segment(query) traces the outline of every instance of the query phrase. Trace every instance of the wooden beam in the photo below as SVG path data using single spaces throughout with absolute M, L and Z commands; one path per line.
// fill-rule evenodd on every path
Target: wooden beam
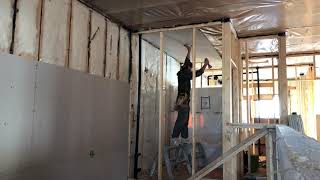
M 224 164 L 229 160 L 235 156 L 240 152 L 244 150 L 249 146 L 258 140 L 263 137 L 268 133 L 267 129 L 262 129 L 249 137 L 245 140 L 240 143 L 227 151 L 223 153 L 224 154 L 198 172 L 189 178 L 188 180 L 199 180 L 204 177 L 215 169 L 223 164 Z M 223 179 L 226 179 L 225 174 Z
M 316 76 L 317 78 L 316 73 L 316 57 L 317 56 L 313 55 L 313 72 L 314 74 L 313 75 L 315 80 L 316 80 Z
M 164 57 L 164 51 L 163 44 L 164 46 L 163 37 L 163 32 L 160 32 L 160 62 L 159 67 L 160 71 L 159 76 L 159 124 L 158 145 L 159 143 L 158 150 L 158 180 L 162 180 L 162 169 L 163 151 L 163 147 L 162 128 L 162 122 L 164 119 L 164 110 L 163 106 L 164 102 L 163 85 L 164 81 L 163 81 Z
M 251 99 L 250 101 L 249 90 L 249 53 L 248 44 L 246 40 L 245 42 L 245 46 L 246 60 L 246 64 L 245 62 L 246 66 L 246 97 L 247 103 L 246 101 L 247 105 L 247 123 L 250 123 L 250 103 Z
M 249 124 L 251 123 L 229 123 L 226 125 L 230 128 L 236 128 L 245 129 L 249 128 L 258 129 L 272 129 L 276 128 L 276 125 L 273 125 L 261 123 Z
M 192 70 L 192 104 L 191 102 L 192 106 L 192 174 L 195 174 L 196 166 L 196 143 L 195 134 L 196 130 L 194 129 L 198 128 L 196 126 L 196 106 L 195 102 L 196 96 L 196 67 L 195 63 L 193 63 Z M 196 57 L 196 28 L 193 28 L 192 45 L 192 61 L 195 61 Z
M 222 66 L 222 77 L 223 81 L 222 90 L 222 116 L 223 124 L 222 122 L 223 142 L 223 152 L 227 152 L 230 148 L 234 146 L 234 133 L 230 131 L 231 130 L 226 127 L 226 123 L 231 123 L 233 115 L 232 106 L 232 70 L 231 55 L 232 41 L 231 37 L 232 37 L 231 25 L 230 21 L 222 24 L 222 35 L 223 33 L 222 40 L 223 44 L 222 51 L 223 56 L 222 57 L 223 61 Z M 236 172 L 236 163 L 235 158 L 231 160 L 226 162 L 223 166 L 223 171 L 224 179 L 228 180 L 235 179 L 237 175 Z
M 199 24 L 190 25 L 174 27 L 170 28 L 164 28 L 148 30 L 144 31 L 140 31 L 133 34 L 143 34 L 154 33 L 161 32 L 174 31 L 187 29 L 198 28 L 207 27 L 212 26 L 221 25 L 221 22 L 219 21 L 215 21 L 217 22 L 211 22 Z
M 274 66 L 274 58 L 272 58 L 272 82 L 273 96 L 275 95 L 275 79 Z
M 265 136 L 266 152 L 266 158 L 267 158 L 266 162 L 267 176 L 267 180 L 274 180 L 274 173 L 273 156 L 273 141 L 271 132 L 269 131 L 267 135 Z
M 278 67 L 279 65 L 278 72 L 278 82 L 280 107 L 280 117 L 279 124 L 281 123 L 285 123 L 287 122 L 288 112 L 288 93 L 287 74 L 286 54 L 286 36 L 279 36 L 278 41 L 279 39 L 279 56 Z
M 250 59 L 254 59 L 269 58 L 273 58 L 271 57 L 275 58 L 279 56 L 279 53 L 277 52 L 269 52 L 265 53 L 252 53 L 249 55 Z M 286 54 L 287 57 L 296 57 L 305 56 L 320 55 L 320 51 L 298 51 L 294 52 L 291 52 Z M 242 55 L 242 59 L 245 59 L 245 55 Z

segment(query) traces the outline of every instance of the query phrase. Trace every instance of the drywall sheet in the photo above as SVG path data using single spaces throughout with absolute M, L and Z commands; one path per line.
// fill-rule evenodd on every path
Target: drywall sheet
M 89 9 L 82 4 L 78 1 L 77 0 L 73 0 L 72 3 L 72 15 L 71 22 L 70 47 L 69 64 L 69 68 L 72 69 L 82 71 L 84 72 L 88 72 L 88 55 L 89 31 L 89 27 L 90 13 Z
M 6 54 L 0 54 L 0 112 L 1 116 L 0 121 L 0 140 L 1 144 L 0 149 L 0 179 L 6 179 L 6 173 L 15 173 L 15 170 L 23 168 L 32 160 L 32 155 L 31 144 L 33 116 L 35 72 L 34 71 L 36 67 L 36 61 L 30 62 L 31 61 L 22 60 L 18 57 Z
M 129 85 L 118 81 L 108 81 L 101 77 L 93 76 L 60 68 L 58 68 L 45 64 L 40 64 L 37 83 L 35 126 L 34 132 L 35 137 L 40 138 L 34 140 L 37 145 L 38 153 L 42 158 L 47 156 L 48 160 L 47 165 L 50 170 L 50 176 L 54 179 L 115 179 L 127 179 L 128 128 L 129 100 Z
M 278 165 L 281 178 L 282 179 L 298 180 L 305 179 L 318 179 L 320 175 L 319 166 L 320 168 L 320 155 L 319 157 L 320 149 L 320 143 L 315 140 L 315 139 L 307 137 L 296 131 L 286 126 L 277 126 L 276 131 L 276 136 L 277 141 L 276 142 L 278 157 L 279 158 Z
M 39 46 L 40 24 L 41 17 L 42 1 L 40 0 L 29 0 L 31 1 L 17 0 L 17 9 L 19 9 L 16 18 L 16 23 L 14 45 L 14 54 L 32 60 L 38 60 Z
M 90 46 L 90 50 L 89 69 L 89 73 L 101 76 L 104 76 L 105 65 L 106 53 L 106 22 L 105 18 L 101 15 L 95 12 L 92 12 L 91 19 L 91 25 Z
M 142 152 L 142 169 L 145 170 L 150 169 L 155 157 L 156 157 L 158 148 L 158 132 L 159 106 L 158 77 L 159 71 L 160 51 L 156 48 L 143 40 L 142 45 L 142 71 L 143 69 L 142 79 L 141 96 L 142 94 L 141 109 L 142 113 L 141 117 L 143 118 L 140 128 L 142 136 L 141 142 L 143 143 L 141 148 Z
M 14 10 L 13 6 L 14 4 L 14 0 L 1 0 L 0 11 L 0 52 L 4 52 L 8 53 L 10 50 L 10 48 L 12 40 L 13 14 Z
M 107 77 L 109 79 L 118 79 L 118 77 L 117 77 L 119 72 L 118 70 L 119 60 L 118 56 L 119 50 L 119 27 L 117 24 L 110 22 L 112 21 L 107 20 L 107 37 L 106 56 L 106 64 L 105 77 Z
M 48 64 L 29 61 L 16 60 L 8 56 L 0 56 L 0 79 L 1 99 L 0 104 L 2 117 L 0 121 L 1 158 L 0 165 L 0 179 L 13 180 L 55 179 L 64 180 L 77 179 L 81 180 L 94 179 L 100 180 L 107 179 L 117 180 L 122 179 L 127 179 L 128 155 L 128 141 L 129 85 L 123 82 L 110 80 L 106 80 L 102 77 L 94 76 Z
M 43 11 L 42 24 L 40 53 L 40 57 L 39 57 L 41 61 L 60 66 L 65 66 L 68 58 L 69 32 L 70 20 L 71 0 L 43 0 Z
M 119 51 L 119 80 L 128 82 L 129 75 L 129 71 L 130 53 L 130 45 L 129 32 L 122 28 L 120 28 L 120 32 Z

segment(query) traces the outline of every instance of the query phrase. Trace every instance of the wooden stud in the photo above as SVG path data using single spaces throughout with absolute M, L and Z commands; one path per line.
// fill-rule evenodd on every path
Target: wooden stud
M 273 180 L 274 178 L 274 174 L 273 157 L 273 146 L 272 135 L 270 131 L 269 131 L 267 135 L 265 136 L 266 152 L 266 156 L 267 160 L 266 162 L 267 176 L 267 180 Z
M 316 57 L 317 56 L 313 55 L 313 76 L 314 78 L 312 79 L 316 80 L 317 76 L 316 75 Z
M 274 58 L 272 58 L 272 83 L 273 93 L 273 97 L 275 94 L 275 80 L 274 67 Z
M 163 96 L 163 72 L 164 66 L 163 68 L 164 62 L 164 57 L 163 36 L 163 32 L 160 32 L 160 59 L 159 70 L 160 68 L 159 77 L 159 132 L 158 139 L 159 137 L 158 144 L 159 142 L 158 153 L 158 180 L 162 180 L 162 169 L 163 151 L 163 147 L 162 128 L 162 122 L 164 118 L 164 113 L 163 115 L 164 110 L 163 105 L 164 101 Z
M 196 103 L 196 91 L 196 63 L 193 63 L 192 70 L 192 96 L 191 100 L 192 110 L 192 174 L 195 174 L 196 166 L 196 144 L 195 134 L 196 130 Z M 192 45 L 192 62 L 195 62 L 196 58 L 196 28 L 193 28 Z
M 279 42 L 279 51 L 278 70 L 278 84 L 279 92 L 280 112 L 280 117 L 279 124 L 288 122 L 287 121 L 288 113 L 288 91 L 287 76 L 286 57 L 286 37 L 284 36 L 279 36 L 278 40 Z
M 232 68 L 231 57 L 232 39 L 231 23 L 227 22 L 222 24 L 222 52 L 222 57 L 223 61 L 222 66 L 223 82 L 222 89 L 222 116 L 223 124 L 222 122 L 223 142 L 223 152 L 227 152 L 231 148 L 234 146 L 234 133 L 227 128 L 226 123 L 231 123 L 233 115 L 232 106 L 233 105 L 232 100 Z M 223 175 L 226 180 L 232 179 L 236 179 L 237 175 L 236 162 L 234 158 L 225 162 L 223 166 Z
M 250 123 L 251 122 L 250 107 L 250 102 L 251 102 L 249 94 L 249 58 L 248 45 L 246 40 L 245 45 L 246 61 L 246 92 L 247 100 L 246 98 L 247 102 L 247 123 Z

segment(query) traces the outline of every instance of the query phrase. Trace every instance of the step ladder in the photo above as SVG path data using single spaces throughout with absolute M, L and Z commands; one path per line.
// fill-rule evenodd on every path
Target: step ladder
M 192 144 L 190 143 L 183 143 L 185 144 L 180 144 L 176 146 L 170 146 L 164 145 L 163 155 L 164 161 L 169 179 L 172 180 L 174 179 L 173 172 L 172 174 L 173 169 L 179 166 L 179 165 L 183 165 L 186 166 L 187 170 L 190 175 L 192 174 Z M 207 161 L 205 152 L 203 147 L 200 143 L 196 143 L 196 155 L 197 167 L 200 169 L 206 166 L 207 165 Z M 156 155 L 156 157 L 153 163 L 152 167 L 150 171 L 150 177 L 153 177 L 156 173 L 158 161 L 158 155 Z

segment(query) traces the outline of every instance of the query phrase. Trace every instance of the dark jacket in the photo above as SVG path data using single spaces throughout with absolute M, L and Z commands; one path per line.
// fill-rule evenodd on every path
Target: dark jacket
M 187 94 L 190 98 L 191 85 L 192 75 L 192 71 L 187 68 L 183 68 L 177 73 L 178 79 L 178 97 L 181 94 Z M 200 69 L 196 71 L 196 77 L 202 76 L 201 75 L 205 72 L 202 69 Z

